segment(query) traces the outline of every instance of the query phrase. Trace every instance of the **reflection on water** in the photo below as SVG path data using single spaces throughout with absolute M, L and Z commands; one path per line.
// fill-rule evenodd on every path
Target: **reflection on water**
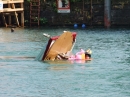
M 12 60 L 28 60 L 29 59 L 34 60 L 35 58 L 36 57 L 32 57 L 20 56 L 0 56 L 1 61 L 2 60 L 6 60 L 4 59 L 9 60 L 9 59 Z
M 130 72 L 130 29 L 110 29 L 98 28 L 84 29 L 62 28 L 33 28 L 16 28 L 12 34 L 9 28 L 0 28 L 0 87 L 0 96 L 3 97 L 87 97 L 85 96 L 92 97 L 109 97 L 107 96 L 115 97 L 115 95 L 119 97 L 130 97 L 130 76 L 129 78 Z M 89 47 L 93 51 L 92 56 L 93 60 L 88 62 L 80 61 L 82 60 L 72 61 L 61 61 L 55 62 L 50 61 L 45 62 L 35 61 L 35 58 L 39 53 L 42 47 L 46 44 L 47 38 L 41 35 L 46 32 L 52 36 L 61 34 L 65 30 L 77 32 L 77 40 L 73 52 L 74 54 L 81 49 L 87 50 Z
M 87 68 L 85 66 L 85 64 L 90 62 L 91 61 L 77 60 L 72 60 L 66 61 L 62 61 L 58 60 L 60 61 L 49 61 L 43 62 L 48 64 L 49 64 L 49 65 L 48 69 L 51 70 L 60 70 L 71 69 L 75 67 L 73 65 L 75 64 L 80 65 L 82 69 L 83 69 Z

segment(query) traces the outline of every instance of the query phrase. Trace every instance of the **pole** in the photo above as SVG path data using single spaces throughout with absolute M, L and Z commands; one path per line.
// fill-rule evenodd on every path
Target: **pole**
M 104 0 L 104 26 L 108 28 L 111 26 L 111 17 L 110 13 L 112 12 L 110 12 L 111 8 L 110 10 L 111 4 L 111 0 Z
M 92 11 L 93 13 L 92 9 L 93 11 L 92 0 L 91 0 L 90 4 L 91 2 L 90 8 L 91 6 L 91 25 L 92 27 L 93 16 Z
M 84 0 L 83 1 L 83 22 L 84 20 Z

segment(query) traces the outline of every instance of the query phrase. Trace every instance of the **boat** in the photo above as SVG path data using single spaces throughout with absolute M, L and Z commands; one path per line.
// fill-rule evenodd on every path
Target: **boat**
M 76 37 L 77 33 L 75 32 L 65 31 L 64 30 L 62 34 L 58 36 L 54 36 L 50 37 L 51 36 L 45 33 L 43 35 L 49 38 L 48 39 L 48 40 L 46 44 L 41 50 L 41 51 L 37 57 L 36 56 L 35 60 L 44 61 L 53 61 L 60 60 L 56 57 L 60 54 L 70 54 L 72 51 L 76 41 Z

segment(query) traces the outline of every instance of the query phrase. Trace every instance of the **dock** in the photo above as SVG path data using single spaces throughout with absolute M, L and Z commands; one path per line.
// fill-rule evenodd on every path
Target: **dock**
M 0 0 L 0 13 L 2 16 L 3 24 L 4 22 L 5 27 L 7 27 L 12 25 L 12 21 L 10 20 L 14 20 L 11 18 L 14 18 L 18 27 L 24 27 L 24 5 L 23 7 L 24 0 Z M 19 16 L 20 18 L 21 19 L 18 18 Z

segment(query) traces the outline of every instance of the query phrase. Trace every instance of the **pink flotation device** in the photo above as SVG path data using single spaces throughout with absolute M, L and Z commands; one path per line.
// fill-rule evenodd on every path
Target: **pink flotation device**
M 79 53 L 78 51 L 76 54 L 77 55 L 71 55 L 69 59 L 70 60 L 85 60 L 85 52 L 82 48 Z

